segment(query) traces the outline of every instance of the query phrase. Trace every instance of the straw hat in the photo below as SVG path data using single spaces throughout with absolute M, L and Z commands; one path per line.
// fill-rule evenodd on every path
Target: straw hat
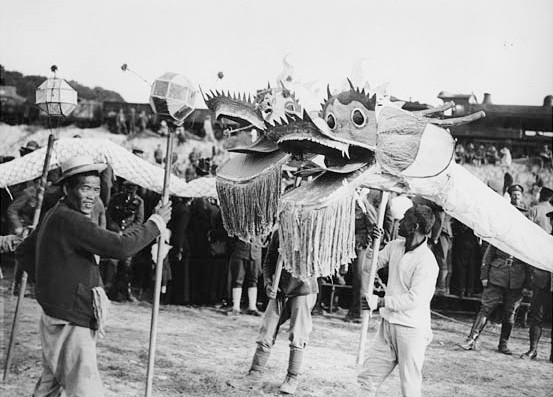
M 103 171 L 107 168 L 107 164 L 101 163 L 95 163 L 91 156 L 82 155 L 84 156 L 75 156 L 61 163 L 61 168 L 62 174 L 57 183 L 61 182 L 67 178 L 74 175 L 88 172 L 92 171 L 96 171 L 99 173 Z

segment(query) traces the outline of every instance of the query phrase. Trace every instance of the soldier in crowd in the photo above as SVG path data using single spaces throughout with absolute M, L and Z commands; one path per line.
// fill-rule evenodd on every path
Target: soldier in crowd
M 481 274 L 481 279 L 484 289 L 481 300 L 481 307 L 473 323 L 469 336 L 459 346 L 466 350 L 479 350 L 478 339 L 487 323 L 489 317 L 495 309 L 503 302 L 501 333 L 498 348 L 499 352 L 510 356 L 512 352 L 508 347 L 508 343 L 515 320 L 516 311 L 524 295 L 528 294 L 531 279 L 530 266 L 516 258 L 498 249 L 492 245 L 488 245 L 482 261 Z M 521 207 L 517 207 L 521 212 L 526 210 Z
M 280 393 L 294 394 L 298 386 L 298 378 L 302 365 L 304 352 L 309 340 L 309 336 L 312 330 L 312 323 L 311 312 L 315 304 L 319 290 L 316 277 L 312 277 L 302 280 L 294 277 L 283 268 L 277 288 L 273 286 L 275 270 L 278 262 L 279 236 L 278 231 L 274 231 L 263 265 L 263 276 L 266 294 L 270 300 L 264 314 L 257 341 L 257 346 L 248 375 L 249 378 L 255 381 L 260 379 L 265 369 L 272 347 L 275 342 L 279 329 L 286 321 L 290 319 L 290 349 L 287 373 L 284 381 L 280 387 Z
M 524 190 L 522 186 L 518 184 L 512 184 L 507 190 L 510 199 L 510 203 L 516 207 L 521 207 L 519 208 L 525 209 L 525 205 L 523 201 L 523 196 Z
M 122 234 L 126 231 L 142 224 L 144 220 L 144 202 L 137 194 L 138 186 L 129 181 L 123 181 L 123 191 L 113 196 L 107 210 L 107 229 Z M 107 262 L 103 278 L 106 290 L 110 299 L 119 301 L 123 300 L 136 301 L 131 289 L 132 269 L 132 258 L 130 257 L 122 260 L 110 258 Z
M 537 358 L 538 352 L 538 344 L 542 333 L 542 329 L 544 318 L 544 313 L 547 303 L 551 301 L 552 281 L 553 274 L 549 272 L 533 267 L 532 268 L 532 283 L 531 281 L 532 294 L 531 303 L 528 315 L 529 335 L 530 346 L 528 351 L 520 356 L 521 358 L 533 360 Z M 547 187 L 543 187 L 540 192 L 539 203 L 529 210 L 528 218 L 541 227 L 547 232 L 551 234 L 553 230 L 552 224 L 553 206 L 549 201 L 553 198 L 553 190 Z

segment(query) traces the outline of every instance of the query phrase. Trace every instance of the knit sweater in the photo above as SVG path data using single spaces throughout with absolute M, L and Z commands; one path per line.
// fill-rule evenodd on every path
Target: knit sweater
M 70 207 L 68 203 L 62 200 L 46 214 L 41 224 L 16 250 L 16 259 L 22 264 L 29 275 L 36 280 L 36 298 L 46 314 L 53 317 L 65 320 L 80 326 L 97 329 L 97 325 L 93 312 L 93 303 L 92 289 L 103 285 L 94 255 L 119 259 L 130 257 L 154 240 L 160 233 L 160 229 L 164 227 L 164 223 L 158 215 L 153 215 L 149 221 L 120 235 L 114 232 L 100 228 L 89 217 Z

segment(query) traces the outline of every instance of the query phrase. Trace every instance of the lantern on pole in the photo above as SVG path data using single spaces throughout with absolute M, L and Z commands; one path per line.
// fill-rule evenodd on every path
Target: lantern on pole
M 192 82 L 184 76 L 174 73 L 166 73 L 155 80 L 151 90 L 150 99 L 150 104 L 153 110 L 159 115 L 172 118 L 178 123 L 183 121 L 187 116 L 191 114 L 194 109 L 195 100 L 198 93 Z
M 54 77 L 46 79 L 36 90 L 36 105 L 50 117 L 66 117 L 77 107 L 77 92 L 64 80 L 56 76 L 57 67 L 54 65 L 50 68 L 54 73 Z

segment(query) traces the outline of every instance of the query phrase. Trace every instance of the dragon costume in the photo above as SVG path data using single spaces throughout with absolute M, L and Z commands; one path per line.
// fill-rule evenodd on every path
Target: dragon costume
M 379 98 L 355 87 L 350 83 L 350 89 L 332 96 L 330 90 L 319 114 L 309 114 L 297 104 L 278 105 L 293 97 L 285 88 L 265 91 L 257 100 L 245 100 L 245 96 L 234 96 L 213 92 L 205 98 L 208 106 L 220 118 L 228 118 L 260 131 L 262 136 L 250 146 L 234 149 L 237 153 L 222 166 L 217 177 L 218 190 L 227 227 L 231 233 L 249 241 L 262 240 L 271 230 L 278 217 L 281 231 L 281 254 L 284 258 L 284 268 L 297 277 L 324 276 L 331 274 L 342 264 L 348 264 L 354 256 L 354 210 L 357 187 L 367 187 L 426 197 L 444 208 L 447 213 L 473 229 L 476 234 L 493 245 L 536 267 L 553 271 L 553 238 L 523 216 L 519 211 L 453 160 L 455 141 L 445 128 L 473 121 L 485 116 L 482 112 L 459 118 L 442 119 L 435 116 L 452 107 L 453 103 L 417 112 L 401 110 L 402 103 Z M 280 166 L 288 159 L 285 152 L 297 159 L 316 159 L 324 173 L 280 197 Z

